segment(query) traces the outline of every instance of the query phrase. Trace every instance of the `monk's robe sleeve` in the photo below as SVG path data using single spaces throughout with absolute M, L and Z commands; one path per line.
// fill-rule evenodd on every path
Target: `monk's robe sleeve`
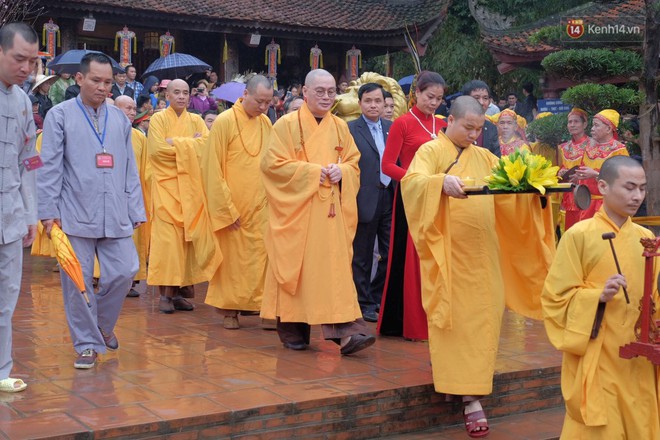
M 209 212 L 213 230 L 217 231 L 234 223 L 239 217 L 239 213 L 232 200 L 231 193 L 225 181 L 228 147 L 233 137 L 238 137 L 238 129 L 230 118 L 224 117 L 219 117 L 212 126 L 208 140 L 208 144 L 202 153 L 201 167 L 202 171 L 202 177 L 207 198 Z
M 139 222 L 144 222 L 147 220 L 146 216 L 142 189 L 132 142 L 132 129 L 129 122 L 125 127 L 125 135 L 127 150 L 126 177 L 125 190 L 128 196 L 128 213 L 132 224 Z
M 541 298 L 545 328 L 551 342 L 557 349 L 580 356 L 585 355 L 603 286 L 587 288 L 585 281 L 586 277 L 582 263 L 582 253 L 588 244 L 584 242 L 582 236 L 571 234 L 570 230 L 562 237 L 555 257 L 545 282 Z
M 167 115 L 163 114 L 156 114 L 150 121 L 148 133 L 148 140 L 147 145 L 150 161 L 158 163 L 174 161 L 175 155 L 174 147 L 167 142 L 168 134 L 166 125 L 167 123 Z
M 167 183 L 169 187 L 174 187 L 179 190 L 175 197 L 169 194 L 167 200 L 157 207 L 157 215 L 170 220 L 183 229 L 185 241 L 192 242 L 197 263 L 207 280 L 211 278 L 222 261 L 222 254 L 214 237 L 207 209 L 198 157 L 208 139 L 208 131 L 200 117 L 175 121 L 171 114 L 163 114 L 162 117 L 153 117 L 148 134 L 149 157 L 153 165 L 161 170 L 160 185 Z M 169 145 L 166 141 L 168 131 L 166 125 L 168 118 L 173 127 L 170 131 L 175 134 L 184 130 L 187 124 L 194 124 L 195 133 L 201 133 L 200 137 L 171 136 L 174 145 Z M 163 170 L 168 170 L 166 175 Z M 180 205 L 179 209 L 174 205 Z
M 546 276 L 555 255 L 555 234 L 551 203 L 549 196 L 542 205 L 540 196 L 529 194 L 499 195 L 494 197 L 496 221 L 496 230 L 499 238 L 502 274 L 505 284 L 505 300 L 508 308 L 524 316 L 538 320 L 542 320 L 541 302 L 540 298 Z
M 453 145 L 443 145 L 444 139 L 439 139 L 422 145 L 416 154 L 401 183 L 401 190 L 410 232 L 420 258 L 423 273 L 428 274 L 422 285 L 422 301 L 429 323 L 444 329 L 451 329 L 451 281 L 450 277 L 451 251 L 451 241 L 449 223 L 449 199 L 442 191 L 445 176 L 443 172 L 455 158 L 456 151 Z M 452 152 L 455 157 L 449 157 Z
M 195 132 L 200 134 L 200 137 L 195 139 L 196 141 L 195 146 L 197 153 L 198 159 L 201 159 L 203 151 L 208 147 L 209 130 L 204 121 L 199 115 L 191 115 L 194 122 Z
M 132 128 L 132 142 L 141 184 L 146 217 L 147 221 L 149 221 L 152 214 L 151 197 L 151 184 L 150 180 L 151 176 L 151 172 L 150 163 L 148 159 L 147 138 L 139 129 Z
M 294 140 L 292 133 L 299 133 L 297 121 L 285 118 L 278 121 L 273 128 L 273 132 L 269 146 L 262 158 L 261 167 L 265 190 L 269 204 L 269 239 L 266 244 L 270 264 L 280 287 L 292 296 L 296 291 L 301 269 L 311 209 L 311 199 L 318 194 L 322 165 L 304 160 L 304 155 L 298 135 Z
M 197 115 L 189 115 L 189 122 L 193 125 L 195 134 L 199 134 L 199 137 L 174 136 L 171 138 L 175 147 L 184 147 L 193 149 L 199 158 L 201 157 L 202 151 L 206 148 L 208 139 L 209 131 L 202 119 Z

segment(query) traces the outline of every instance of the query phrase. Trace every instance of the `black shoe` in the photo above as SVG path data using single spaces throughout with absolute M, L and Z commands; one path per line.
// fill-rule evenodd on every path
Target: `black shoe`
M 127 294 L 126 297 L 134 298 L 140 296 L 140 293 L 134 289 L 132 287 Z
M 353 354 L 366 348 L 374 344 L 375 342 L 375 337 L 371 335 L 356 334 L 352 336 L 349 341 L 345 346 L 341 347 L 340 353 L 343 355 L 348 355 Z
M 296 343 L 284 342 L 283 344 L 285 348 L 298 351 L 306 350 L 307 348 L 307 344 L 303 343 L 304 342 Z
M 175 310 L 184 311 L 190 311 L 194 310 L 194 305 L 182 297 L 175 297 L 172 299 L 172 303 Z
M 113 351 L 118 349 L 119 347 L 119 343 L 114 332 L 107 334 L 99 327 L 99 329 L 102 335 L 105 345 L 109 350 Z
M 378 314 L 374 311 L 366 311 L 364 312 L 363 313 L 363 319 L 368 322 L 378 322 L 378 318 L 379 318 Z
M 165 296 L 161 296 L 159 302 L 159 311 L 166 314 L 170 314 L 174 313 L 175 309 L 171 298 Z

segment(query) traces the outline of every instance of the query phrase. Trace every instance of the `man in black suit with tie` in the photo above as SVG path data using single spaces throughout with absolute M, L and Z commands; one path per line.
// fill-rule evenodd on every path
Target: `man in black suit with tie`
M 475 144 L 487 149 L 499 158 L 501 154 L 497 128 L 493 123 L 486 119 L 481 133 L 475 142 Z M 477 100 L 485 111 L 487 110 L 490 103 L 490 90 L 488 86 L 485 82 L 478 80 L 471 80 L 464 85 L 462 89 L 463 95 L 471 96 Z
M 384 90 L 378 83 L 366 83 L 359 88 L 358 95 L 362 116 L 348 123 L 350 131 L 361 154 L 359 163 L 360 171 L 360 189 L 357 196 L 358 216 L 358 224 L 353 244 L 354 253 L 352 265 L 354 281 L 358 294 L 359 303 L 365 320 L 371 322 L 377 322 L 387 268 L 393 199 L 393 183 L 389 177 L 382 173 L 381 162 L 391 122 L 382 118 L 385 103 Z M 377 238 L 380 257 L 375 277 L 371 281 L 374 243 Z

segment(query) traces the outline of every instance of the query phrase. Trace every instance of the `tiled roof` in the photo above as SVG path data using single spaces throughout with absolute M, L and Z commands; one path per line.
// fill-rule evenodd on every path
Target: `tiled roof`
M 543 43 L 535 44 L 529 43 L 529 37 L 545 27 L 559 25 L 561 17 L 570 17 L 579 18 L 588 17 L 591 23 L 598 25 L 605 25 L 613 23 L 638 26 L 643 30 L 644 26 L 644 0 L 616 0 L 612 1 L 591 2 L 568 11 L 545 18 L 528 26 L 514 28 L 501 31 L 482 30 L 483 40 L 490 49 L 496 53 L 535 58 L 562 48 Z
M 399 33 L 406 25 L 423 24 L 436 19 L 446 11 L 448 0 L 141 0 L 60 0 L 49 6 L 58 9 L 102 11 L 117 14 L 136 13 L 167 14 L 183 21 L 220 22 L 226 26 L 241 26 L 265 29 L 278 29 L 323 31 L 327 33 L 344 33 L 349 30 L 359 33 L 370 32 Z

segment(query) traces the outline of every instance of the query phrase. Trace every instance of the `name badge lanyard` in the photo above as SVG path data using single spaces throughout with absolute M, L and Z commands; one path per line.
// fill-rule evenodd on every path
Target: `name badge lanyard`
M 99 133 L 98 127 L 94 127 L 94 125 L 91 120 L 87 112 L 79 101 L 76 98 L 76 102 L 79 107 L 84 115 L 87 122 L 94 133 L 99 142 L 103 152 L 105 155 L 106 151 L 104 146 L 104 142 L 106 134 L 107 129 L 108 113 L 107 109 L 106 109 L 104 121 L 104 125 L 102 133 Z

